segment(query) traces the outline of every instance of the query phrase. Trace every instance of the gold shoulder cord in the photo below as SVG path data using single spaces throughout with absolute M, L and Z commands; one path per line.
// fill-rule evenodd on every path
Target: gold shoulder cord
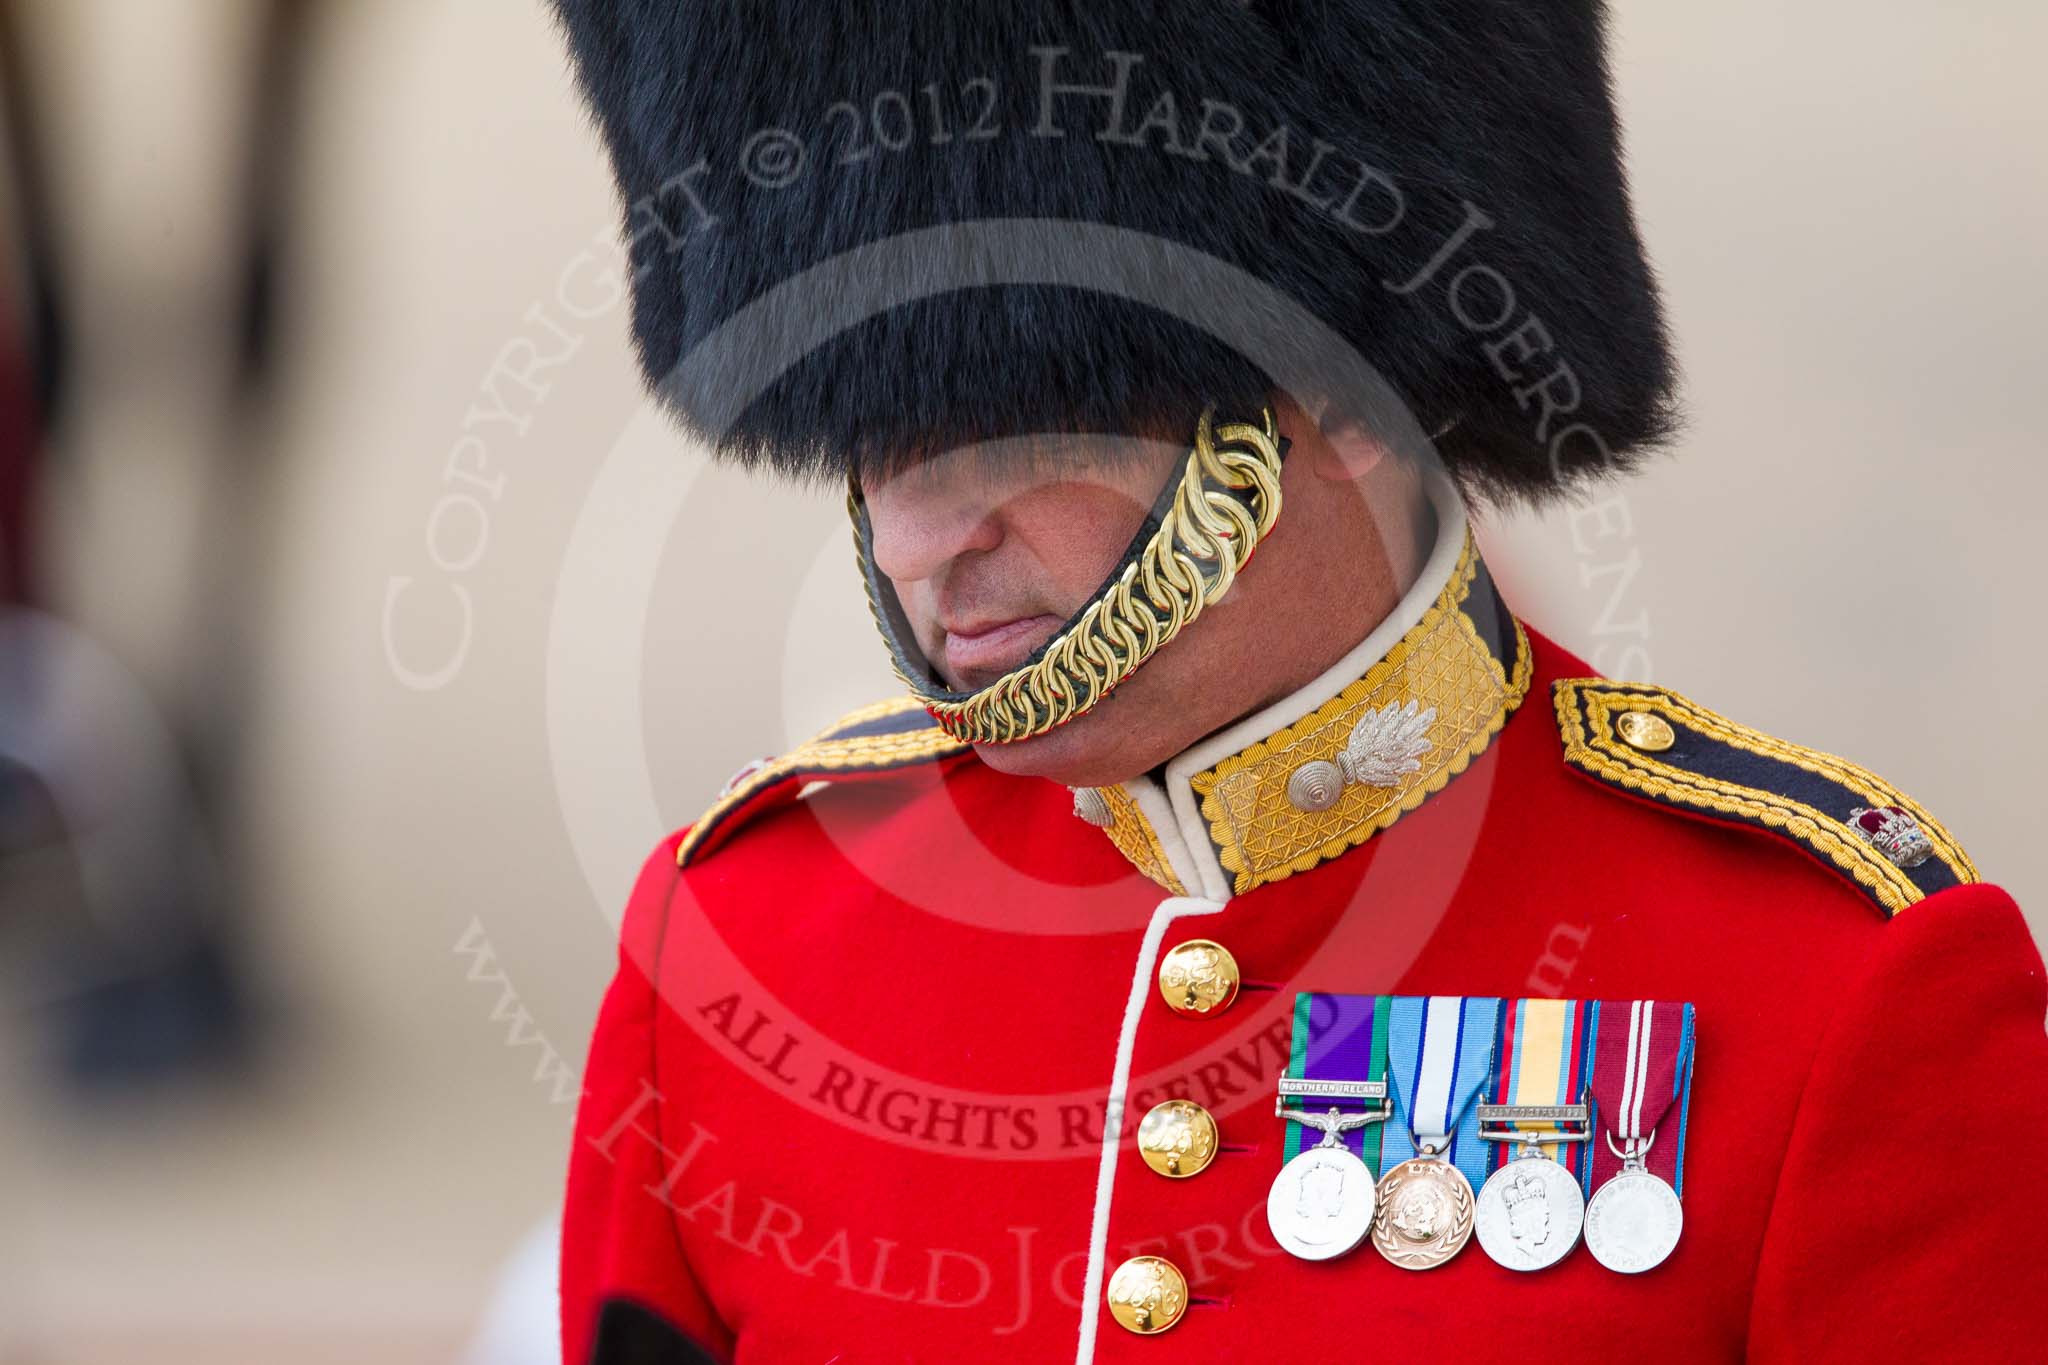
M 938 690 L 894 659 L 897 674 L 948 734 L 970 743 L 1010 743 L 1043 734 L 1090 709 L 1225 593 L 1279 515 L 1281 445 L 1273 409 L 1263 407 L 1258 424 L 1231 422 L 1212 427 L 1213 405 L 1205 408 L 1174 498 L 1147 544 L 1068 629 L 1048 643 L 1040 657 L 969 695 Z M 871 610 L 887 638 L 889 632 L 872 573 L 867 572 L 866 522 L 857 486 L 848 497 Z

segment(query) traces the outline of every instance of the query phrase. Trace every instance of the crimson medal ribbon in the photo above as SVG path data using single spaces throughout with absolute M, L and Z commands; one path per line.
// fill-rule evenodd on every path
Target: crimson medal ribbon
M 1689 1003 L 1638 1001 L 1591 1001 L 1590 1088 L 1596 1137 L 1590 1147 L 1588 1190 L 1597 1190 L 1623 1167 L 1615 1147 L 1625 1150 L 1655 1136 L 1642 1156 L 1645 1167 L 1682 1196 L 1682 1161 L 1694 1047 L 1694 1007 Z M 1604 1130 L 1612 1144 L 1596 1136 Z

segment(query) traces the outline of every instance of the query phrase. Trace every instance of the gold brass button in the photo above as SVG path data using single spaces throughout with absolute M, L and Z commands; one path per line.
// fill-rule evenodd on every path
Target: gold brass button
M 1671 749 L 1677 740 L 1672 726 L 1662 717 L 1647 711 L 1628 711 L 1620 714 L 1615 721 L 1616 734 L 1628 745 L 1642 752 L 1661 752 Z
M 1155 1256 L 1139 1256 L 1126 1261 L 1115 1270 L 1108 1284 L 1107 1297 L 1111 1314 L 1120 1325 L 1134 1333 L 1148 1335 L 1166 1331 L 1181 1319 L 1187 1308 L 1187 1284 L 1181 1272 L 1169 1261 Z
M 1195 939 L 1178 944 L 1162 957 L 1158 975 L 1161 994 L 1170 1008 L 1183 1015 L 1208 1015 L 1226 1009 L 1237 995 L 1240 982 L 1239 969 L 1231 953 L 1219 944 L 1205 939 Z
M 1145 1116 L 1138 1127 L 1137 1140 L 1141 1157 L 1153 1171 L 1171 1178 L 1186 1178 L 1198 1174 L 1210 1164 L 1218 1149 L 1218 1131 L 1212 1116 L 1200 1105 L 1184 1100 L 1169 1100 L 1153 1107 Z

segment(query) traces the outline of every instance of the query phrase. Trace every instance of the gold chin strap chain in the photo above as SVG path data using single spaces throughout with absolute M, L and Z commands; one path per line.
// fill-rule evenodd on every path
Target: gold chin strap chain
M 1281 507 L 1280 446 L 1274 410 L 1262 407 L 1258 424 L 1231 422 L 1212 428 L 1213 405 L 1205 408 L 1174 499 L 1142 551 L 1063 634 L 1052 640 L 1037 661 L 1019 668 L 971 694 L 940 692 L 897 662 L 897 673 L 949 735 L 972 744 L 1010 743 L 1038 736 L 1089 710 L 1229 589 L 1237 573 L 1276 521 Z M 865 524 L 857 491 L 849 499 L 856 530 L 856 548 L 866 566 Z M 863 572 L 878 624 L 884 615 L 869 576 Z

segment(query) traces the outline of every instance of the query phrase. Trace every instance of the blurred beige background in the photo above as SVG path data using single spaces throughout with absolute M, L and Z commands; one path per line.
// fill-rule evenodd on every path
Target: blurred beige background
M 575 521 L 607 457 L 652 443 L 617 304 L 607 306 L 595 266 L 616 223 L 609 182 L 540 6 L 520 0 L 342 0 L 320 7 L 295 163 L 281 392 L 256 481 L 218 487 L 208 359 L 180 344 L 218 299 L 227 124 L 250 37 L 245 7 L 222 0 L 46 0 L 29 8 L 62 153 L 53 169 L 73 258 L 84 402 L 49 494 L 53 604 L 163 696 L 209 685 L 175 604 L 211 558 L 195 505 L 244 498 L 253 546 L 231 585 L 256 650 L 231 848 L 253 877 L 266 990 L 297 1002 L 284 1064 L 265 1088 L 80 1112 L 45 1104 L 24 1065 L 0 1079 L 0 1361 L 455 1360 L 515 1243 L 554 1206 L 571 1111 L 545 1073 L 550 1045 L 574 1068 L 612 960 L 610 928 L 645 846 L 602 850 L 593 887 L 559 807 L 548 710 L 550 618 Z M 2048 927 L 2048 856 L 2033 791 L 2048 754 L 2035 696 L 2048 664 L 2035 593 L 2048 480 L 2034 423 L 2045 307 L 2048 7 L 2014 0 L 1935 8 L 1816 0 L 1620 1 L 1615 53 L 1639 212 L 1681 344 L 1693 421 L 1681 454 L 1626 488 L 1624 535 L 1558 514 L 1482 527 L 1496 569 L 1522 614 L 1615 673 L 1651 677 L 1746 722 L 1869 764 L 1924 801 Z M 645 644 L 644 722 L 658 818 L 688 822 L 733 768 L 890 689 L 833 500 L 747 485 L 705 472 L 655 564 L 654 611 L 581 618 L 582 628 Z M 489 490 L 443 472 L 493 385 L 517 417 L 478 423 Z M 650 816 L 628 773 L 580 770 L 570 780 L 617 796 L 624 831 Z M 559 358 L 523 387 L 492 368 L 526 346 Z M 565 742 L 616 726 L 620 715 L 570 716 Z

